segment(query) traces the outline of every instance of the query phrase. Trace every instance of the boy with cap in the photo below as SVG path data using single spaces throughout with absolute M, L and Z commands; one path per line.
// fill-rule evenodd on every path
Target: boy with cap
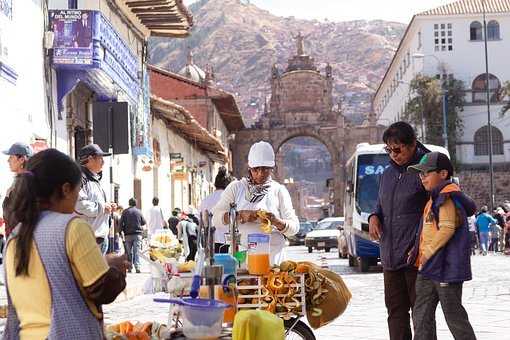
M 102 175 L 102 170 L 104 163 L 103 156 L 110 156 L 110 153 L 103 152 L 97 144 L 90 144 L 83 147 L 80 151 L 79 156 L 82 172 L 82 185 L 76 205 L 75 212 L 87 221 L 91 226 L 95 234 L 96 241 L 100 248 L 103 255 L 105 255 L 108 249 L 109 223 L 110 214 L 116 209 L 116 203 L 109 203 L 100 182 Z
M 8 160 L 9 168 L 16 176 L 24 171 L 25 165 L 28 160 L 33 154 L 32 150 L 30 146 L 24 143 L 17 142 L 11 145 L 11 147 L 7 150 L 3 151 L 4 154 L 9 156 Z M 9 209 L 8 205 L 11 200 L 10 194 L 14 185 L 12 185 L 7 191 L 2 205 L 3 211 L 3 216 L 5 225 L 6 239 L 14 227 L 14 226 L 9 223 Z
M 426 190 L 430 192 L 430 198 L 425 207 L 421 223 L 417 235 L 415 245 L 409 256 L 409 262 L 415 264 L 419 271 L 416 283 L 416 300 L 413 310 L 414 340 L 427 340 L 435 337 L 435 327 L 431 327 L 435 322 L 435 313 L 438 302 L 441 302 L 443 312 L 450 331 L 455 339 L 471 340 L 476 339 L 466 311 L 462 305 L 462 286 L 464 281 L 471 280 L 470 249 L 470 238 L 467 217 L 473 215 L 476 210 L 474 201 L 463 193 L 458 186 L 451 181 L 453 173 L 453 167 L 448 157 L 444 154 L 437 152 L 432 152 L 423 156 L 419 164 L 411 166 L 407 170 L 419 173 L 422 183 Z

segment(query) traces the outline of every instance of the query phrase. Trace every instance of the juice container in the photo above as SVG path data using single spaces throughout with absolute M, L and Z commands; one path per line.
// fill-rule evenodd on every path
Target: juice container
M 252 275 L 265 275 L 269 273 L 270 269 L 270 234 L 248 234 L 248 272 Z
M 231 305 L 231 307 L 226 308 L 224 312 L 224 322 L 232 323 L 234 319 L 236 311 L 234 290 L 233 292 L 232 287 L 235 287 L 236 281 L 236 273 L 238 265 L 238 262 L 236 258 L 229 254 L 214 254 L 214 263 L 217 265 L 221 265 L 224 267 L 222 281 L 222 286 L 219 285 L 215 286 L 215 291 L 216 299 L 220 300 L 226 303 Z

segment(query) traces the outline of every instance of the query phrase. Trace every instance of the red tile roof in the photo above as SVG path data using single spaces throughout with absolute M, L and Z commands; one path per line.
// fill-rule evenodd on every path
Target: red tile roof
M 510 12 L 510 0 L 460 0 L 452 3 L 429 10 L 417 14 L 417 16 L 425 16 L 448 15 L 482 14 L 483 12 L 483 5 L 485 4 L 486 13 L 506 13 Z

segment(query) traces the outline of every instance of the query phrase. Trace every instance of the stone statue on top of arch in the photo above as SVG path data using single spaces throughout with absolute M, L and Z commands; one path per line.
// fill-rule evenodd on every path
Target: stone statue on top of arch
M 296 43 L 297 55 L 302 56 L 300 55 L 304 55 L 304 39 L 308 37 L 310 34 L 303 36 L 301 33 L 301 31 L 298 31 L 298 33 L 295 37 L 293 34 L 292 38 L 296 40 Z

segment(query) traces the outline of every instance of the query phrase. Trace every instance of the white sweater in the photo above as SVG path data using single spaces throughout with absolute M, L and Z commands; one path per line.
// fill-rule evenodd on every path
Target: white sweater
M 271 212 L 278 218 L 282 220 L 286 223 L 287 227 L 284 234 L 287 236 L 295 235 L 299 229 L 299 221 L 294 210 L 289 192 L 283 185 L 273 181 L 266 195 L 261 202 L 251 204 L 247 198 L 248 188 L 247 180 L 244 178 L 240 180 L 232 182 L 223 192 L 220 199 L 213 209 L 213 223 L 216 227 L 222 225 L 227 227 L 223 222 L 223 215 L 230 210 L 230 203 L 235 202 L 237 205 L 237 210 L 263 210 Z M 285 240 L 281 232 L 274 228 L 271 234 L 271 264 L 277 264 L 284 260 L 284 255 Z M 253 233 L 261 233 L 260 222 L 252 222 L 239 225 L 239 230 L 241 234 L 241 245 L 247 248 L 247 235 Z

